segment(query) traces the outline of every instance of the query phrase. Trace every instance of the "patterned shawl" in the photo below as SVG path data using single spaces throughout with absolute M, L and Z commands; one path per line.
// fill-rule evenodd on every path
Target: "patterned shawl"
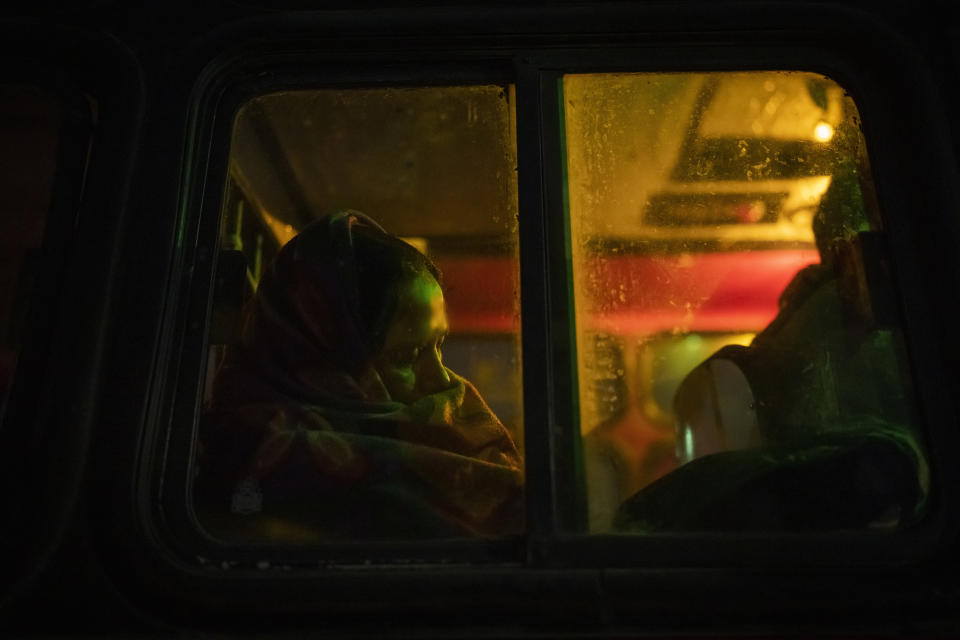
M 244 527 L 244 521 L 284 523 L 282 527 L 254 527 L 254 537 L 286 537 L 290 531 L 308 532 L 306 538 L 321 540 L 381 539 L 502 535 L 520 532 L 522 525 L 523 464 L 514 441 L 471 383 L 449 370 L 450 388 L 405 404 L 392 400 L 371 363 L 373 355 L 359 315 L 360 296 L 353 245 L 356 232 L 387 233 L 360 212 L 343 211 L 314 222 L 283 247 L 264 275 L 248 310 L 240 344 L 230 347 L 215 379 L 212 399 L 201 421 L 199 469 L 195 487 L 196 507 L 211 522 L 227 521 L 225 536 Z

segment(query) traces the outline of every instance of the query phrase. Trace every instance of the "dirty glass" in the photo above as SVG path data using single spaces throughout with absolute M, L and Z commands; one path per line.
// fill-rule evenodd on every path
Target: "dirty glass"
M 64 111 L 62 101 L 55 93 L 35 86 L 0 85 L 0 145 L 7 160 L 0 174 L 0 186 L 4 195 L 0 215 L 0 345 L 0 422 L 6 411 L 7 401 L 26 327 L 28 309 L 40 264 L 40 251 L 49 210 L 51 206 L 58 155 L 58 147 Z
M 922 515 L 930 480 L 918 435 L 895 295 L 857 107 L 840 86 L 825 76 L 802 72 L 738 72 L 734 73 L 599 74 L 565 75 L 561 83 L 579 393 L 580 456 L 586 507 L 582 526 L 592 532 L 730 531 L 747 530 L 823 531 L 907 526 Z
M 484 537 L 517 534 L 523 529 L 522 404 L 514 88 L 508 85 L 300 90 L 263 95 L 243 104 L 236 117 L 231 141 L 210 324 L 210 348 L 198 437 L 195 504 L 201 525 L 215 536 L 232 541 L 315 543 L 361 540 Z

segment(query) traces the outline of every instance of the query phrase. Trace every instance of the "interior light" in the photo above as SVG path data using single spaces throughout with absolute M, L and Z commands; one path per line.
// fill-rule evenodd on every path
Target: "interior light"
M 822 142 L 826 142 L 830 140 L 834 133 L 834 128 L 829 124 L 827 122 L 821 121 L 816 126 L 814 130 L 814 136 L 817 141 Z

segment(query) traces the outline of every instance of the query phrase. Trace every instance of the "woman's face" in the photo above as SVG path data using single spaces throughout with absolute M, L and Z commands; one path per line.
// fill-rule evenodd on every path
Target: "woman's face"
M 408 404 L 424 396 L 449 388 L 450 378 L 441 360 L 441 347 L 448 331 L 443 294 L 437 281 L 430 274 L 424 273 L 401 285 L 397 311 L 387 331 L 383 348 L 374 360 L 374 366 L 392 399 Z

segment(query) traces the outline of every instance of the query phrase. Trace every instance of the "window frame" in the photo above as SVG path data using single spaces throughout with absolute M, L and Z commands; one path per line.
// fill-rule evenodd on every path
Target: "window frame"
M 51 178 L 50 201 L 40 239 L 37 274 L 32 294 L 24 312 L 24 329 L 19 351 L 22 361 L 16 368 L 11 379 L 8 413 L 0 416 L 1 428 L 12 424 L 36 423 L 43 393 L 42 389 L 49 352 L 51 336 L 55 328 L 54 311 L 62 292 L 56 281 L 66 262 L 72 228 L 79 211 L 90 142 L 84 135 L 92 138 L 95 126 L 91 106 L 83 89 L 70 81 L 59 70 L 47 68 L 42 70 L 20 70 L 16 73 L 0 75 L 0 82 L 30 86 L 47 92 L 59 99 L 62 112 L 57 127 L 55 153 L 58 159 Z M 34 424 L 38 429 L 44 425 Z
M 3 22 L 4 38 L 0 48 L 6 63 L 1 80 L 39 86 L 64 96 L 63 127 L 70 135 L 58 141 L 58 156 L 69 154 L 77 162 L 68 168 L 57 166 L 41 248 L 45 258 L 54 258 L 41 267 L 26 316 L 31 325 L 25 329 L 17 367 L 11 383 L 9 403 L 0 428 L 0 458 L 7 498 L 23 507 L 2 534 L 5 545 L 18 550 L 0 584 L 0 601 L 26 590 L 47 570 L 67 543 L 74 520 L 83 508 L 83 491 L 97 444 L 97 406 L 105 375 L 105 357 L 118 272 L 119 240 L 132 173 L 128 159 L 134 157 L 143 105 L 141 80 L 129 50 L 112 39 L 85 29 L 23 21 Z
M 951 470 L 950 453 L 960 450 L 955 413 L 940 363 L 942 330 L 934 321 L 923 267 L 915 262 L 920 231 L 910 219 L 908 177 L 919 173 L 897 163 L 897 152 L 907 147 L 903 136 L 890 148 L 876 142 L 896 137 L 898 113 L 926 115 L 936 132 L 947 130 L 929 79 L 920 79 L 917 104 L 888 103 L 878 60 L 893 60 L 898 87 L 910 87 L 914 73 L 925 73 L 924 65 L 895 34 L 873 24 L 866 49 L 851 50 L 825 40 L 846 37 L 845 29 L 862 28 L 855 13 L 829 9 L 838 24 L 822 31 L 823 8 L 795 8 L 779 16 L 735 11 L 723 16 L 708 9 L 682 29 L 662 9 L 624 9 L 625 20 L 616 28 L 571 8 L 555 26 L 539 27 L 537 12 L 517 12 L 520 36 L 504 37 L 487 14 L 460 39 L 431 36 L 411 47 L 402 34 L 448 24 L 445 18 L 417 25 L 418 15 L 393 18 L 400 36 L 338 40 L 325 46 L 312 39 L 337 28 L 338 19 L 319 17 L 294 27 L 286 20 L 244 26 L 269 43 L 241 46 L 239 55 L 215 59 L 193 85 L 186 147 L 190 153 L 181 198 L 169 282 L 154 378 L 131 499 L 142 547 L 163 569 L 167 591 L 184 589 L 177 597 L 235 613 L 260 599 L 269 584 L 268 606 L 299 611 L 330 611 L 350 597 L 390 594 L 389 610 L 413 605 L 412 595 L 396 590 L 436 593 L 452 588 L 454 606 L 472 610 L 497 599 L 499 592 L 521 595 L 506 610 L 537 603 L 550 580 L 551 610 L 569 604 L 567 615 L 603 619 L 606 612 L 646 614 L 653 621 L 663 619 L 700 579 L 710 579 L 703 591 L 731 607 L 727 611 L 749 616 L 756 602 L 732 602 L 736 594 L 764 594 L 771 580 L 789 579 L 803 595 L 796 608 L 842 595 L 854 584 L 877 602 L 906 602 L 907 583 L 889 576 L 943 553 L 960 528 L 957 471 Z M 301 67 L 310 59 L 347 74 L 344 56 L 373 79 L 390 80 L 389 73 L 374 71 L 383 52 L 399 53 L 404 64 L 421 65 L 441 54 L 453 65 L 493 59 L 498 67 L 514 62 L 517 103 L 525 423 L 527 447 L 528 531 L 520 546 L 485 565 L 492 555 L 449 547 L 436 557 L 424 552 L 431 541 L 397 546 L 365 545 L 358 555 L 342 552 L 272 556 L 269 569 L 256 569 L 266 549 L 236 550 L 200 561 L 190 533 L 181 529 L 168 501 L 187 498 L 183 487 L 163 478 L 164 456 L 185 456 L 173 417 L 196 399 L 200 384 L 190 394 L 177 376 L 184 344 L 202 344 L 187 309 L 205 307 L 213 273 L 211 246 L 198 238 L 197 211 L 214 211 L 226 174 L 223 149 L 213 143 L 225 139 L 224 111 L 231 82 L 271 65 Z M 788 535 L 708 534 L 633 536 L 565 533 L 560 525 L 576 517 L 562 513 L 560 488 L 576 483 L 572 461 L 554 456 L 574 430 L 573 384 L 571 310 L 557 274 L 568 274 L 569 264 L 558 241 L 566 234 L 555 213 L 562 200 L 562 168 L 542 160 L 559 151 L 555 83 L 561 72 L 766 70 L 804 70 L 825 74 L 850 91 L 860 109 L 900 297 L 900 303 L 938 496 L 926 523 L 883 539 L 863 534 Z M 955 177 L 956 163 L 934 134 L 921 134 L 917 139 L 941 160 L 933 167 L 943 178 Z M 413 551 L 406 561 L 372 571 L 356 561 L 383 551 Z M 940 218 L 956 204 L 957 192 L 942 180 L 927 200 L 941 203 Z M 363 32 L 363 19 L 345 22 L 349 33 Z M 306 39 L 295 47 L 280 40 L 292 33 Z M 304 569 L 273 570 L 303 559 Z M 744 35 L 759 36 L 757 44 L 743 45 Z M 958 264 L 948 261 L 955 281 Z M 833 581 L 822 590 L 825 575 Z
M 454 65 L 419 60 L 403 62 L 391 61 L 389 72 L 374 63 L 336 66 L 327 59 L 305 61 L 300 57 L 296 70 L 269 65 L 256 71 L 234 68 L 218 80 L 225 83 L 209 93 L 213 117 L 195 135 L 203 150 L 195 157 L 201 173 L 181 209 L 180 230 L 183 237 L 196 238 L 196 244 L 184 245 L 182 257 L 186 265 L 183 289 L 171 293 L 177 297 L 175 317 L 167 343 L 171 352 L 180 355 L 172 368 L 175 377 L 164 377 L 175 406 L 160 420 L 171 425 L 161 455 L 165 460 L 153 470 L 157 490 L 151 501 L 163 510 L 157 515 L 181 546 L 206 559 L 226 555 L 241 563 L 260 563 L 265 553 L 275 558 L 274 563 L 297 566 L 314 566 L 319 563 L 361 565 L 372 563 L 391 565 L 461 562 L 502 564 L 518 563 L 523 557 L 522 543 L 516 535 L 487 540 L 453 539 L 394 541 L 335 542 L 302 548 L 288 543 L 240 544 L 222 543 L 205 534 L 193 510 L 188 477 L 194 466 L 199 397 L 193 390 L 202 390 L 208 350 L 213 281 L 216 273 L 221 219 L 231 134 L 237 112 L 250 98 L 277 91 L 292 90 L 504 84 L 509 82 L 509 62 L 493 60 L 471 61 Z
M 876 78 L 852 60 L 821 48 L 764 46 L 712 47 L 699 48 L 693 45 L 680 52 L 668 49 L 657 52 L 667 59 L 622 61 L 636 50 L 611 48 L 601 53 L 589 50 L 532 57 L 530 73 L 538 77 L 542 110 L 542 158 L 550 158 L 549 150 L 563 149 L 563 142 L 549 139 L 552 129 L 561 139 L 560 122 L 552 116 L 562 110 L 559 86 L 565 73 L 609 73 L 745 71 L 803 71 L 823 74 L 849 93 L 859 110 L 883 227 L 886 255 L 892 264 L 893 286 L 908 362 L 904 364 L 912 379 L 907 382 L 915 398 L 917 438 L 925 445 L 931 470 L 931 504 L 923 521 L 906 529 L 883 532 L 764 533 L 670 532 L 643 534 L 594 533 L 565 530 L 559 517 L 542 553 L 553 557 L 553 566 L 604 567 L 674 567 L 773 566 L 793 567 L 857 565 L 879 567 L 903 566 L 919 562 L 958 527 L 957 513 L 945 513 L 942 506 L 960 499 L 954 491 L 956 476 L 942 453 L 959 442 L 948 426 L 955 420 L 948 394 L 936 382 L 944 378 L 939 366 L 929 301 L 922 293 L 926 286 L 912 259 L 911 232 L 906 181 L 899 177 L 903 170 L 891 149 L 876 143 L 883 132 L 890 132 L 897 114 L 886 104 Z M 554 218 L 567 218 L 556 211 L 566 201 L 564 160 L 550 164 L 545 159 L 543 168 L 545 200 L 553 204 Z M 566 403 L 555 409 L 557 417 L 551 431 L 554 449 L 563 445 L 562 424 L 578 431 L 579 415 L 576 403 Z M 551 305 L 554 329 L 569 337 L 570 350 L 576 351 L 572 303 Z M 555 486 L 576 486 L 577 469 L 553 467 Z M 572 355 L 573 369 L 560 369 L 564 388 L 576 389 L 576 358 Z M 572 264 L 558 256 L 552 263 L 553 271 L 572 281 Z M 554 339 L 554 362 L 563 360 L 563 339 Z M 565 522 L 576 522 L 577 514 L 568 514 Z M 556 231 L 553 241 L 569 240 Z M 692 66 L 685 56 L 698 61 Z

